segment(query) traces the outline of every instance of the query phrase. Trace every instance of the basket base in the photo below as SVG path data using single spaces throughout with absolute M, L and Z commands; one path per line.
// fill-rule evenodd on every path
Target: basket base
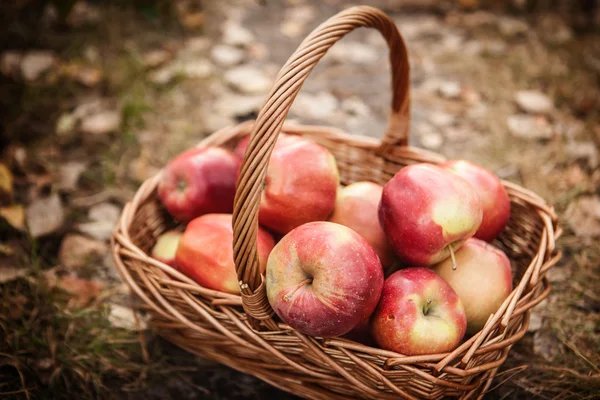
M 338 393 L 311 382 L 306 376 L 293 374 L 294 370 L 290 368 L 288 373 L 283 372 L 286 368 L 276 368 L 271 365 L 268 369 L 265 364 L 251 364 L 245 363 L 241 364 L 233 361 L 226 351 L 221 351 L 215 346 L 193 346 L 189 338 L 175 330 L 162 331 L 157 329 L 156 333 L 164 339 L 188 352 L 223 365 L 245 374 L 253 376 L 281 390 L 306 399 L 317 400 L 346 400 L 350 398 L 357 398 L 355 392 L 350 389 L 348 384 L 343 386 L 335 385 L 343 393 Z M 488 371 L 477 387 L 470 391 L 461 393 L 451 397 L 463 399 L 482 399 L 485 392 L 496 374 L 497 369 Z M 448 393 L 441 393 L 437 392 L 423 398 L 434 400 L 449 398 Z M 396 400 L 403 397 L 393 394 L 383 394 L 379 397 L 369 399 L 383 399 Z

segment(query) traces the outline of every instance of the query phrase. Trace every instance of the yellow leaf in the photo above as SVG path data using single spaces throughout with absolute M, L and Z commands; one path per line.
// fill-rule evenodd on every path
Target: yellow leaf
M 0 208 L 0 216 L 6 220 L 10 225 L 17 229 L 21 230 L 25 230 L 25 211 L 22 205 L 18 204 Z
M 10 195 L 12 195 L 13 187 L 13 180 L 12 175 L 10 171 L 4 164 L 0 164 L 0 189 Z

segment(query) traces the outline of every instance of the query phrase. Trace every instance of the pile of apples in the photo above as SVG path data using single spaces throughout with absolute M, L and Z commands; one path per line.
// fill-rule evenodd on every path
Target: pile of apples
M 421 163 L 404 167 L 383 186 L 370 182 L 357 182 L 342 188 L 335 158 L 326 148 L 299 136 L 280 134 L 271 156 L 260 199 L 257 244 L 260 269 L 265 274 L 267 295 L 272 308 L 283 322 L 302 333 L 320 337 L 343 336 L 359 342 L 408 355 L 431 354 L 452 351 L 468 335 L 478 332 L 512 291 L 512 274 L 509 260 L 503 252 L 489 243 L 504 230 L 510 215 L 510 200 L 500 180 L 490 171 L 467 161 L 457 160 L 437 165 Z M 170 231 L 160 236 L 151 253 L 153 257 L 175 268 L 206 288 L 231 293 L 240 293 L 233 257 L 232 213 L 234 196 L 242 158 L 249 140 L 246 136 L 233 152 L 217 147 L 193 148 L 175 157 L 163 169 L 158 188 L 158 195 L 166 210 L 185 227 L 184 232 Z

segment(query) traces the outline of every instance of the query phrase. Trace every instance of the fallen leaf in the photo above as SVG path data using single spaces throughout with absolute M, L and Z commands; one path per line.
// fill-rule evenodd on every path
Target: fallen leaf
M 76 226 L 79 231 L 88 235 L 98 240 L 108 240 L 111 236 L 115 226 L 115 224 L 110 222 L 104 221 L 93 221 L 95 222 L 82 223 Z
M 39 78 L 42 74 L 55 65 L 57 60 L 55 55 L 51 52 L 47 51 L 32 51 L 32 52 L 25 54 L 21 60 L 21 66 L 20 64 L 21 73 L 27 81 L 34 81 Z
M 111 203 L 101 203 L 90 208 L 88 212 L 88 216 L 91 220 L 100 221 L 105 221 L 116 222 L 120 214 L 121 210 L 119 207 Z
M 61 190 L 68 191 L 73 191 L 77 188 L 77 184 L 81 175 L 87 168 L 87 164 L 83 162 L 72 161 L 61 165 L 60 170 L 60 177 L 59 186 Z
M 68 305 L 72 306 L 81 307 L 86 305 L 99 294 L 103 287 L 103 285 L 99 282 L 82 279 L 71 275 L 57 276 L 55 270 L 49 270 L 46 274 L 49 286 L 61 289 L 72 296 L 72 302 Z
M 0 216 L 6 220 L 10 225 L 16 229 L 21 230 L 25 230 L 25 211 L 23 206 L 19 204 L 9 206 L 0 208 Z
M 110 203 L 102 203 L 91 207 L 88 213 L 88 217 L 91 221 L 86 223 L 82 223 L 77 226 L 78 230 L 98 240 L 105 240 L 109 239 L 120 215 L 120 208 Z
M 0 267 L 0 284 L 5 283 L 26 275 L 27 271 L 27 270 L 23 268 L 7 267 Z
M 147 329 L 147 318 L 143 318 L 141 315 L 137 314 L 137 322 L 136 319 L 136 315 L 132 309 L 130 308 L 115 304 L 111 304 L 110 315 L 109 313 L 108 320 L 112 326 L 117 328 L 121 328 L 134 331 L 139 331 Z
M 82 267 L 96 259 L 97 260 L 101 260 L 104 254 L 108 252 L 108 246 L 103 242 L 97 241 L 78 234 L 69 234 L 62 241 L 59 252 L 59 260 L 62 266 L 69 268 L 77 268 Z
M 11 173 L 7 166 L 3 164 L 0 164 L 0 189 L 8 195 L 12 197 L 13 189 L 13 178 Z
M 22 55 L 21 53 L 13 51 L 9 51 L 4 53 L 0 59 L 0 72 L 5 76 L 15 78 L 17 77 L 19 72 Z
M 26 211 L 27 226 L 28 225 L 30 234 L 34 237 L 40 237 L 57 231 L 62 225 L 64 221 L 64 212 L 60 198 L 57 194 L 53 194 L 47 197 L 42 197 L 35 200 L 30 204 Z

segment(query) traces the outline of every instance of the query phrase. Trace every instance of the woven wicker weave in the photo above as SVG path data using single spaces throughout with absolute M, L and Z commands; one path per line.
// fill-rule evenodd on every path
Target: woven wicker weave
M 329 399 L 365 398 L 370 399 L 422 398 L 435 399 L 450 396 L 465 398 L 481 398 L 488 389 L 499 367 L 505 360 L 513 344 L 525 335 L 529 322 L 530 310 L 548 295 L 550 287 L 544 274 L 560 259 L 560 253 L 555 252 L 555 241 L 560 233 L 553 210 L 537 195 L 512 183 L 503 182 L 511 198 L 512 214 L 507 227 L 495 244 L 507 253 L 511 261 L 515 278 L 513 291 L 480 332 L 469 338 L 451 353 L 409 356 L 366 346 L 341 338 L 317 338 L 304 335 L 277 320 L 266 299 L 264 284 L 257 267 L 256 252 L 257 215 L 261 188 L 268 160 L 279 132 L 303 136 L 328 148 L 335 156 L 343 185 L 367 179 L 384 185 L 402 166 L 421 162 L 437 163 L 445 160 L 442 156 L 407 146 L 409 119 L 409 70 L 406 48 L 393 22 L 382 11 L 361 5 L 341 12 L 317 28 L 306 38 L 281 70 L 257 120 L 219 130 L 200 144 L 232 148 L 243 136 L 252 133 L 242 166 L 234 207 L 234 255 L 243 295 L 237 296 L 203 288 L 185 276 L 148 255 L 158 236 L 177 225 L 159 202 L 156 190 L 160 174 L 145 182 L 125 208 L 111 241 L 117 270 L 152 318 L 152 326 L 158 334 L 182 348 L 262 379 L 279 388 L 306 398 Z M 333 128 L 284 123 L 289 109 L 302 84 L 314 66 L 330 47 L 347 33 L 359 27 L 375 28 L 380 31 L 389 45 L 392 70 L 392 107 L 388 129 L 381 141 L 361 136 L 352 136 Z

